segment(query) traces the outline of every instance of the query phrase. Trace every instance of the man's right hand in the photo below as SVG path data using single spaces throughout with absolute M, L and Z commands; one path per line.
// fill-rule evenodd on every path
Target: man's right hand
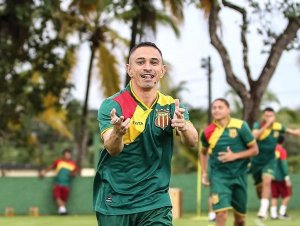
M 275 116 L 271 116 L 267 118 L 266 123 L 267 128 L 272 126 L 272 125 L 275 121 Z
M 39 179 L 43 179 L 45 175 L 45 170 L 40 170 L 38 173 L 38 177 Z
M 205 186 L 210 186 L 210 183 L 207 177 L 207 175 L 202 175 L 202 184 Z
M 114 130 L 116 134 L 123 136 L 127 131 L 130 125 L 130 118 L 129 118 L 124 121 L 124 116 L 122 116 L 118 117 L 116 114 L 116 109 L 115 111 L 114 107 L 110 113 L 111 119 L 111 124 L 114 125 Z

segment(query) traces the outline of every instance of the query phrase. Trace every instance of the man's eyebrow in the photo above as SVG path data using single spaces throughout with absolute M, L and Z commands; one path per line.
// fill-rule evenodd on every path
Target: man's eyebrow
M 143 57 L 138 57 L 140 58 L 136 58 L 136 60 L 145 60 L 147 58 Z M 159 61 L 159 58 L 154 57 L 152 58 L 151 59 L 151 60 L 155 60 Z

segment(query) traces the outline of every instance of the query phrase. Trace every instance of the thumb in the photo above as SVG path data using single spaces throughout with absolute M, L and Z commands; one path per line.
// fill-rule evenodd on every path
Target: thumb
M 115 116 L 116 114 L 116 110 L 117 109 L 113 108 L 110 113 L 111 118 Z

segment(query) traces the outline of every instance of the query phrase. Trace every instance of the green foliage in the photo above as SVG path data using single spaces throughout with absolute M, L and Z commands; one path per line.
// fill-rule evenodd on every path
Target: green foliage
M 23 145 L 27 145 L 25 141 L 30 136 L 32 127 L 26 122 L 31 119 L 32 121 L 36 120 L 36 116 L 48 109 L 44 104 L 45 97 L 50 93 L 58 98 L 54 105 L 58 113 L 62 107 L 62 101 L 67 97 L 72 86 L 68 79 L 70 71 L 75 62 L 74 57 L 74 47 L 68 43 L 66 37 L 59 37 L 58 35 L 62 27 L 62 16 L 64 13 L 60 7 L 59 1 L 28 1 L 2 1 L 0 11 L 0 19 L 1 23 L 0 30 L 0 52 L 1 56 L 7 56 L 0 58 L 0 74 L 1 78 L 0 97 L 0 107 L 6 111 L 0 111 L 0 136 L 6 139 L 10 139 L 23 140 Z
M 289 169 L 289 173 L 299 173 L 300 171 L 300 162 L 299 147 L 298 150 L 298 154 L 296 156 L 288 157 L 288 163 Z M 287 149 L 289 153 L 290 153 L 289 149 Z
M 252 11 L 252 15 L 253 19 L 251 20 L 256 20 L 255 17 L 258 16 L 259 22 L 257 29 L 258 34 L 263 37 L 264 46 L 268 47 L 274 43 L 276 39 L 279 35 L 278 31 L 276 31 L 277 26 L 276 23 L 277 18 L 282 17 L 281 19 L 292 20 L 296 19 L 300 17 L 300 3 L 296 1 L 290 0 L 278 0 L 272 1 L 268 0 L 266 1 L 248 0 L 249 5 Z M 287 50 L 296 49 L 300 49 L 300 38 L 298 35 L 293 42 L 288 45 Z M 261 51 L 264 53 L 270 50 L 264 49 Z

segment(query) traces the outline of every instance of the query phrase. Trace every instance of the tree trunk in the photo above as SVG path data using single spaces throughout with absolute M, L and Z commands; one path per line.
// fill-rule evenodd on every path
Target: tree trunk
M 86 90 L 84 103 L 82 109 L 81 121 L 80 126 L 78 141 L 77 145 L 78 145 L 77 165 L 78 165 L 79 172 L 81 172 L 83 158 L 85 153 L 86 153 L 88 137 L 87 129 L 88 111 L 88 103 L 90 86 L 92 71 L 93 62 L 95 55 L 96 48 L 92 43 L 91 52 L 91 56 L 89 64 L 87 80 Z
M 242 98 L 243 108 L 243 120 L 247 121 L 251 129 L 253 125 L 253 124 L 259 117 L 259 112 L 261 100 L 261 98 L 257 98 L 259 97 L 255 98 Z
M 249 90 L 248 90 L 246 85 L 236 76 L 233 70 L 230 57 L 224 44 L 217 34 L 218 23 L 220 25 L 219 16 L 220 7 L 217 1 L 212 1 L 212 5 L 209 17 L 209 31 L 211 42 L 218 52 L 222 60 L 227 82 L 236 92 L 241 99 L 243 104 L 243 119 L 248 122 L 250 127 L 252 127 L 254 121 L 258 120 L 261 100 L 274 73 L 283 52 L 296 36 L 300 26 L 300 17 L 290 18 L 284 31 L 277 38 L 273 44 L 267 60 L 258 78 L 255 82 L 251 76 L 251 71 L 248 62 L 248 46 L 246 38 L 247 28 L 247 17 L 246 10 L 225 0 L 223 0 L 224 6 L 228 7 L 236 12 L 240 13 L 243 19 L 241 33 L 241 43 L 243 47 L 243 59 L 244 67 L 247 78 Z
M 136 39 L 138 32 L 137 33 L 138 27 L 138 18 L 136 15 L 132 20 L 131 33 L 131 37 L 129 50 L 128 55 L 127 62 L 129 62 L 129 57 L 130 51 L 136 44 Z M 125 87 L 126 87 L 130 80 L 130 78 L 127 72 L 126 73 Z

